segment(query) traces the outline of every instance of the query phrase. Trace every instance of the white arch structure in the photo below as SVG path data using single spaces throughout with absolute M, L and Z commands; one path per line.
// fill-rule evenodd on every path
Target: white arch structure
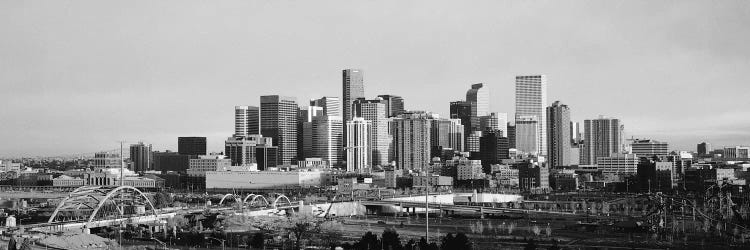
M 287 201 L 287 204 L 291 205 L 291 202 L 289 198 L 282 194 L 280 194 L 274 201 L 272 204 L 273 208 L 276 209 L 277 209 L 279 200 L 284 199 Z
M 222 198 L 219 203 L 219 205 L 222 205 L 226 198 L 230 197 L 234 198 L 234 199 L 238 204 L 242 204 L 243 202 L 243 201 L 239 195 L 231 194 L 225 194 Z
M 86 222 L 92 222 L 100 212 L 104 208 L 112 210 L 106 212 L 117 212 L 118 216 L 125 216 L 124 207 L 145 206 L 154 216 L 159 214 L 148 197 L 137 188 L 130 186 L 107 187 L 99 186 L 82 186 L 74 190 L 60 202 L 48 220 L 49 223 L 60 221 L 60 215 L 64 217 L 75 217 L 77 221 L 82 217 L 87 217 Z M 106 213 L 102 216 L 106 217 Z

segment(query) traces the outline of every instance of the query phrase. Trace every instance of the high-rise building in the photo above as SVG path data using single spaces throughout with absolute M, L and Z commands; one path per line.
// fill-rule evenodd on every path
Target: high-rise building
M 521 191 L 543 192 L 550 188 L 549 183 L 549 168 L 541 164 L 537 164 L 529 162 L 525 162 L 518 165 L 519 187 Z
M 567 105 L 563 104 L 559 101 L 555 101 L 552 105 L 548 107 L 546 112 L 547 118 L 548 148 L 547 152 L 549 165 L 553 167 L 571 166 L 571 145 L 570 110 Z
M 496 129 L 487 129 L 482 133 L 482 137 L 480 139 L 480 159 L 482 163 L 483 169 L 484 172 L 489 174 L 491 169 L 490 165 L 502 163 L 502 159 L 509 159 L 509 142 L 507 137 L 503 137 L 501 131 Z
M 508 122 L 507 127 L 508 131 L 507 136 L 509 138 L 510 148 L 514 148 L 513 149 L 517 148 L 516 141 L 516 128 L 515 124 L 510 124 L 512 123 Z
M 517 121 L 521 117 L 535 116 L 538 123 L 538 130 L 536 131 L 536 135 L 539 139 L 538 140 L 539 155 L 547 155 L 547 124 L 545 112 L 547 105 L 546 76 L 542 75 L 529 75 L 527 76 L 516 76 L 516 86 L 515 90 L 516 98 L 516 106 L 515 117 Z M 520 137 L 525 138 L 531 135 L 520 134 L 521 131 L 517 131 L 516 138 Z M 516 126 L 519 126 L 518 122 L 516 122 Z
M 250 135 L 247 137 L 240 138 L 234 137 L 229 137 L 225 142 L 225 154 L 231 161 L 231 166 L 244 166 L 257 163 L 256 156 L 256 148 L 260 145 L 272 146 L 272 138 L 263 137 L 260 135 Z
M 725 147 L 724 150 L 723 158 L 735 159 L 739 158 L 740 159 L 745 159 L 750 158 L 750 147 L 740 146 L 735 146 L 733 147 Z
M 249 135 L 260 134 L 260 108 L 253 106 L 235 106 L 235 132 L 234 137 L 245 137 Z
M 605 174 L 610 174 L 626 176 L 627 175 L 633 175 L 637 173 L 637 168 L 639 161 L 639 157 L 634 154 L 613 153 L 608 156 L 604 157 L 597 157 L 595 162 L 594 162 L 597 166 L 598 170 Z
M 461 123 L 460 119 L 431 119 L 431 145 L 434 149 L 438 148 L 443 149 L 447 149 L 449 148 L 453 150 L 462 152 L 464 147 L 464 127 Z
M 207 142 L 206 137 L 178 137 L 178 153 L 181 155 L 206 155 L 207 150 L 206 149 Z
M 312 155 L 305 156 L 309 158 L 321 158 L 329 163 L 330 166 L 336 166 L 341 164 L 343 160 L 343 145 L 344 141 L 343 137 L 343 124 L 340 116 L 328 116 L 322 115 L 314 117 L 310 123 L 311 133 Z
M 530 155 L 539 155 L 541 144 L 540 139 L 537 135 L 539 134 L 540 126 L 539 119 L 538 121 L 537 116 L 522 116 L 516 117 L 515 132 L 515 140 L 516 148 L 519 152 L 519 154 Z
M 582 138 L 580 130 L 580 123 L 578 122 L 572 122 L 571 120 L 570 125 L 570 133 L 571 143 L 573 143 L 575 145 L 579 144 Z
M 393 95 L 378 95 L 379 98 L 382 98 L 383 102 L 385 105 L 386 112 L 388 115 L 388 117 L 394 117 L 399 115 L 405 112 L 404 100 L 401 96 Z
M 360 98 L 365 98 L 364 90 L 363 75 L 364 72 L 360 69 L 346 69 L 342 71 L 343 75 L 343 84 L 342 88 L 343 92 L 342 96 L 343 110 L 343 121 L 347 121 L 352 119 L 353 115 L 352 109 L 352 105 L 354 101 Z
M 480 131 L 472 131 L 469 135 L 465 137 L 465 151 L 470 153 L 470 155 L 479 155 L 480 149 L 480 140 L 482 136 L 482 132 Z
M 300 108 L 298 115 L 298 128 L 297 149 L 298 159 L 303 160 L 313 156 L 313 137 L 312 122 L 314 117 L 323 116 L 323 108 L 316 106 L 311 106 L 304 108 Z
M 635 154 L 639 157 L 665 156 L 669 154 L 669 147 L 667 142 L 663 142 L 654 140 L 646 139 L 632 139 L 630 145 L 632 155 Z
M 471 102 L 476 103 L 476 109 L 473 109 L 471 115 L 474 117 L 480 117 L 489 115 L 490 111 L 490 96 L 489 91 L 483 83 L 478 83 L 472 85 L 470 90 L 467 91 L 466 96 L 466 102 Z M 479 128 L 480 132 L 483 128 Z
M 292 97 L 287 97 L 275 95 L 261 96 L 261 108 L 261 134 L 265 137 L 270 137 L 278 148 L 279 157 L 281 164 L 286 165 L 291 164 L 297 160 L 297 122 L 298 108 L 296 98 Z
M 401 169 L 420 170 L 426 170 L 430 159 L 431 139 L 430 137 L 431 125 L 430 121 L 432 114 L 420 112 L 406 112 L 391 121 L 391 125 L 394 147 L 394 158 L 397 167 Z
M 697 151 L 698 155 L 705 156 L 709 155 L 711 153 L 712 149 L 711 144 L 706 142 L 703 142 L 697 145 Z
M 581 147 L 581 159 L 580 163 L 583 165 L 589 165 L 597 163 L 597 157 L 608 157 L 614 153 L 621 153 L 623 150 L 622 146 L 623 142 L 622 132 L 624 128 L 619 119 L 611 118 L 601 116 L 597 119 L 589 120 L 584 120 L 584 144 L 582 149 Z
M 501 113 L 491 112 L 490 114 L 485 116 L 479 117 L 480 127 L 481 131 L 485 131 L 488 128 L 495 130 L 500 130 L 503 137 L 507 137 L 507 113 Z
M 312 99 L 310 102 L 310 106 L 321 107 L 323 115 L 332 116 L 341 116 L 341 109 L 340 111 L 341 103 L 339 97 L 323 97 L 319 99 Z
M 370 148 L 371 142 L 370 129 L 371 122 L 360 117 L 356 117 L 352 120 L 347 122 L 346 128 L 347 132 L 346 147 L 346 160 L 347 172 L 352 172 L 357 171 L 359 172 L 364 169 L 370 169 L 371 163 L 370 156 L 372 152 Z
M 388 113 L 385 107 L 385 104 L 377 100 L 373 100 L 357 99 L 353 105 L 353 112 L 355 117 L 361 117 L 370 122 L 370 138 L 371 136 L 370 147 L 371 153 L 369 158 L 371 161 L 370 166 L 383 166 L 388 164 L 392 145 L 392 138 L 388 131 L 389 127 L 389 122 Z
M 473 131 L 472 128 L 472 115 L 471 117 L 473 107 L 476 107 L 476 103 L 472 103 L 464 101 L 455 101 L 450 103 L 450 119 L 457 119 L 461 120 L 461 123 L 464 127 L 464 134 L 466 137 L 470 136 Z M 469 143 L 468 138 L 466 138 L 464 143 Z M 465 148 L 469 149 L 469 145 L 465 145 Z
M 153 169 L 157 171 L 167 172 L 169 171 L 180 172 L 184 172 L 188 169 L 189 165 L 189 160 L 198 158 L 198 155 L 185 155 L 174 152 L 167 151 L 165 152 L 153 152 Z
M 152 146 L 144 144 L 142 141 L 137 144 L 130 144 L 130 158 L 133 163 L 133 171 L 137 172 L 141 172 L 153 169 L 152 168 Z
M 269 170 L 269 168 L 274 168 L 278 166 L 280 162 L 278 146 L 261 145 L 257 145 L 255 150 L 255 154 L 257 165 L 257 169 L 260 171 Z

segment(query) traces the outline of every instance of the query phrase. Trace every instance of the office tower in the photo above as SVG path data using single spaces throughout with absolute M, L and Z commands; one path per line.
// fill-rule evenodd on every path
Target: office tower
M 495 130 L 499 130 L 503 132 L 502 136 L 507 138 L 507 113 L 499 113 L 493 112 L 488 115 L 479 117 L 480 127 L 481 131 L 485 131 L 488 128 Z
M 632 139 L 630 145 L 632 155 L 635 154 L 639 157 L 643 157 L 664 156 L 669 155 L 668 143 L 654 140 L 646 139 Z
M 153 169 L 152 168 L 152 145 L 145 145 L 142 141 L 137 144 L 130 144 L 130 158 L 133 163 L 133 171 L 137 172 L 141 172 Z
M 608 157 L 614 153 L 621 153 L 623 140 L 622 135 L 623 126 L 618 119 L 601 116 L 597 119 L 589 120 L 584 120 L 584 142 L 583 147 L 581 150 L 581 165 L 588 165 L 597 164 L 597 157 Z
M 480 158 L 484 172 L 489 174 L 491 169 L 491 165 L 502 163 L 502 159 L 509 159 L 509 142 L 507 137 L 503 137 L 502 131 L 495 129 L 487 129 L 482 133 L 482 137 L 480 139 Z
M 298 159 L 303 160 L 309 157 L 313 157 L 313 137 L 312 122 L 314 117 L 323 116 L 323 108 L 315 106 L 310 106 L 306 108 L 301 108 L 298 114 L 298 129 L 301 131 L 298 131 Z
M 571 143 L 573 143 L 575 145 L 579 144 L 582 138 L 581 139 L 580 127 L 580 123 L 571 121 L 570 124 L 570 133 Z
M 206 155 L 206 148 L 207 142 L 206 137 L 178 137 L 178 153 L 181 155 Z
M 604 174 L 623 175 L 632 175 L 637 173 L 637 168 L 639 161 L 639 157 L 634 154 L 613 153 L 605 157 L 597 157 L 595 162 L 592 163 L 597 165 L 597 169 Z
M 555 101 L 551 106 L 547 107 L 546 114 L 547 118 L 548 148 L 547 153 L 549 166 L 556 167 L 571 166 L 571 144 L 570 111 L 569 107 L 559 101 Z
M 516 148 L 519 152 L 519 154 L 528 155 L 539 155 L 541 147 L 540 139 L 537 135 L 539 134 L 540 126 L 537 116 L 519 116 L 521 117 L 516 117 L 515 134 L 516 139 L 515 140 Z
M 489 91 L 486 86 L 482 83 L 478 83 L 472 85 L 470 90 L 467 91 L 466 96 L 466 102 L 476 103 L 476 109 L 473 109 L 471 113 L 472 117 L 480 117 L 484 116 L 489 115 L 490 105 L 490 96 Z M 480 127 L 480 131 L 482 130 Z
M 515 117 L 517 121 L 520 117 L 529 116 L 536 116 L 536 119 L 539 125 L 537 133 L 538 141 L 539 155 L 547 155 L 547 125 L 545 111 L 547 104 L 546 77 L 543 75 L 531 75 L 527 76 L 516 76 L 516 87 L 515 91 L 516 97 L 516 108 Z M 530 135 L 521 134 L 517 131 L 516 137 L 527 137 Z
M 371 142 L 370 132 L 371 130 L 371 122 L 359 117 L 355 117 L 352 121 L 347 121 L 346 128 L 347 132 L 346 145 L 346 168 L 347 172 L 355 172 L 353 171 L 361 172 L 362 170 L 371 168 L 370 163 L 371 163 L 370 156 L 372 152 L 370 148 Z
M 392 138 L 389 132 L 389 123 L 388 113 L 385 107 L 385 104 L 377 100 L 373 100 L 357 99 L 353 105 L 353 112 L 355 117 L 361 117 L 370 122 L 370 132 L 369 134 L 371 138 L 370 150 L 372 151 L 369 158 L 371 161 L 370 166 L 376 166 L 378 165 L 383 166 L 388 164 L 392 145 Z
M 703 142 L 697 145 L 697 151 L 698 155 L 702 156 L 706 156 L 710 154 L 711 154 L 712 149 L 711 144 L 706 142 Z
M 277 167 L 280 163 L 281 159 L 279 157 L 279 150 L 277 146 L 263 145 L 258 145 L 255 149 L 255 154 L 257 165 L 257 169 L 260 171 L 269 170 L 269 168 L 273 168 Z
M 404 100 L 401 96 L 391 95 L 378 95 L 379 98 L 382 98 L 384 105 L 385 103 L 385 107 L 386 113 L 389 115 L 386 117 L 394 117 L 399 115 L 405 112 Z
M 352 119 L 353 115 L 352 109 L 352 105 L 354 101 L 360 98 L 365 98 L 364 90 L 363 75 L 363 71 L 359 69 L 346 69 L 342 71 L 343 75 L 343 86 L 342 88 L 343 92 L 342 96 L 343 110 L 343 121 L 348 121 Z
M 265 137 L 270 137 L 278 148 L 278 153 L 281 165 L 289 165 L 297 160 L 297 122 L 298 108 L 296 98 L 292 97 L 287 97 L 275 95 L 261 96 L 261 108 L 261 134 Z
M 177 152 L 165 151 L 167 152 L 153 152 L 153 169 L 157 171 L 167 172 L 169 171 L 180 172 L 184 172 L 188 170 L 189 164 L 190 159 L 197 159 L 199 155 L 184 155 Z
M 310 102 L 310 106 L 321 107 L 323 115 L 334 116 L 341 116 L 341 109 L 340 111 L 341 103 L 339 97 L 323 97 L 319 99 L 312 99 Z
M 240 138 L 234 137 L 229 137 L 225 142 L 225 154 L 231 161 L 231 166 L 245 166 L 257 163 L 255 154 L 257 146 L 262 145 L 272 146 L 272 139 L 258 135 L 250 135 L 247 137 Z
M 310 123 L 312 154 L 308 156 L 306 155 L 307 158 L 321 158 L 329 163 L 330 166 L 336 166 L 342 163 L 344 155 L 343 154 L 343 145 L 344 141 L 343 137 L 343 124 L 340 116 L 332 116 L 318 115 L 320 116 L 313 117 Z
M 235 106 L 235 137 L 245 137 L 249 135 L 256 134 L 260 134 L 260 108 L 253 106 Z
M 480 140 L 482 135 L 482 131 L 473 131 L 467 136 L 465 136 L 465 151 L 470 153 L 470 156 L 478 156 L 480 152 Z M 476 157 L 470 157 L 473 159 Z
M 472 111 L 476 105 L 476 103 L 474 103 L 463 101 L 455 101 L 450 103 L 450 119 L 459 119 L 464 127 L 464 133 L 465 139 L 465 143 L 467 143 L 464 147 L 467 151 L 471 147 L 468 145 L 469 141 L 468 138 L 474 130 L 472 130 Z M 477 120 L 475 123 L 479 121 Z
M 517 148 L 516 145 L 516 125 L 509 122 L 508 123 L 507 127 L 508 131 L 507 136 L 509 139 L 510 148 L 514 148 L 513 149 Z
M 104 169 L 109 168 L 120 168 L 122 164 L 122 160 L 119 153 L 99 152 L 94 154 L 94 159 L 93 166 L 94 170 Z
M 398 168 L 412 170 L 426 170 L 430 159 L 431 140 L 430 136 L 431 124 L 430 119 L 432 114 L 413 112 L 407 112 L 391 120 L 391 125 L 394 147 L 394 159 Z
M 446 149 L 453 149 L 451 150 L 462 152 L 464 147 L 464 127 L 461 123 L 460 119 L 431 119 L 431 144 L 433 151 L 433 157 L 440 157 L 440 151 Z

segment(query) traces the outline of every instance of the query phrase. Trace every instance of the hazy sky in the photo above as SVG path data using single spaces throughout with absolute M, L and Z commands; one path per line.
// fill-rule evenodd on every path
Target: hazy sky
M 491 111 L 512 113 L 514 109 L 514 75 L 547 74 L 549 103 L 559 100 L 570 106 L 574 120 L 594 118 L 601 114 L 623 119 L 627 135 L 669 141 L 673 149 L 693 149 L 695 144 L 705 140 L 716 145 L 750 144 L 750 82 L 746 76 L 750 67 L 750 1 L 407 1 L 37 1 L 0 0 L 0 156 L 78 154 L 118 148 L 118 140 L 151 142 L 156 150 L 176 150 L 177 136 L 207 136 L 210 151 L 223 151 L 223 140 L 233 133 L 233 106 L 259 104 L 259 95 L 274 94 L 296 96 L 300 103 L 325 95 L 341 96 L 341 68 L 364 68 L 366 95 L 393 94 L 404 96 L 408 110 L 430 110 L 447 116 L 450 101 L 462 100 L 471 83 L 485 82 L 491 90 Z

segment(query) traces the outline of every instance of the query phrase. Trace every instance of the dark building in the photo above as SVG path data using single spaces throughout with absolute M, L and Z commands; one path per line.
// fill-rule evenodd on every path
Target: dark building
M 534 192 L 545 192 L 550 189 L 549 182 L 549 168 L 530 162 L 524 162 L 516 164 L 519 171 L 519 187 L 521 191 Z
M 509 141 L 507 137 L 503 137 L 503 132 L 500 130 L 489 129 L 485 131 L 480 139 L 480 159 L 482 162 L 483 173 L 490 173 L 491 167 L 489 167 L 493 164 L 500 164 L 502 161 L 502 159 L 509 159 Z
M 559 101 L 555 101 L 552 105 L 546 108 L 547 122 L 547 153 L 549 165 L 553 167 L 562 167 L 571 165 L 571 144 L 570 109 L 567 105 L 563 104 Z
M 684 190 L 703 193 L 710 187 L 716 185 L 722 185 L 732 179 L 734 179 L 734 169 L 726 168 L 718 168 L 710 166 L 702 166 L 698 167 L 692 167 L 685 170 L 684 183 Z
M 378 95 L 378 97 L 382 98 L 385 105 L 387 117 L 395 117 L 405 112 L 405 110 L 404 101 L 402 97 L 394 95 Z
M 130 159 L 133 164 L 133 168 L 130 170 L 137 172 L 141 172 L 153 169 L 152 157 L 152 146 L 139 142 L 138 144 L 134 144 L 130 145 Z
M 206 137 L 178 137 L 178 153 L 181 155 L 206 155 L 207 153 L 206 147 L 207 143 Z
M 516 148 L 516 142 L 515 137 L 516 139 L 516 127 L 515 125 L 511 125 L 511 123 L 508 123 L 507 128 L 508 130 L 507 135 L 509 139 L 509 147 L 512 148 Z
M 260 145 L 255 148 L 256 152 L 255 156 L 257 161 L 257 167 L 259 171 L 266 170 L 270 168 L 277 167 L 280 163 L 281 160 L 278 153 L 279 149 L 275 146 L 270 146 Z
M 182 155 L 176 152 L 167 151 L 165 152 L 154 152 L 153 155 L 154 170 L 159 171 L 165 172 L 169 171 L 180 172 L 185 172 L 189 167 L 189 160 L 198 158 L 196 155 Z
M 710 155 L 712 150 L 711 145 L 712 144 L 705 142 L 703 142 L 697 145 L 697 152 L 699 156 L 705 156 Z
M 297 121 L 299 109 L 295 97 L 286 97 L 275 95 L 261 96 L 261 133 L 264 137 L 268 137 L 272 138 L 273 142 L 278 148 L 278 156 L 280 163 L 289 165 L 297 161 Z
M 664 162 L 644 157 L 638 164 L 637 173 L 637 181 L 640 192 L 670 192 L 676 183 L 675 181 L 674 162 Z
M 472 114 L 472 110 L 476 108 L 476 103 L 469 102 L 463 101 L 455 101 L 450 103 L 450 119 L 460 119 L 461 123 L 464 127 L 464 136 L 467 137 L 471 135 L 472 130 L 472 126 L 478 126 L 479 121 L 478 117 L 473 117 L 477 119 L 473 119 Z M 470 152 L 470 146 L 465 144 L 464 149 Z M 464 143 L 469 144 L 470 143 L 469 139 L 465 138 Z

